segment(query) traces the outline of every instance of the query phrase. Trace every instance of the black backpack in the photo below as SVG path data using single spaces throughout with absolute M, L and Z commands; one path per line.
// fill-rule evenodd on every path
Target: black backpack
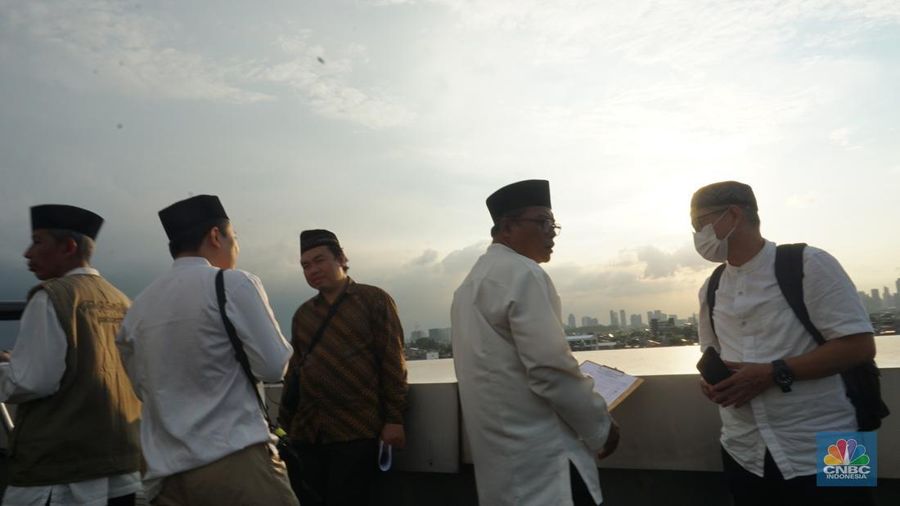
M 880 372 L 874 361 L 870 360 L 841 373 L 848 397 L 855 408 L 859 431 L 872 431 L 881 427 L 881 420 L 891 413 L 881 397 Z M 825 344 L 825 339 L 811 321 L 803 296 L 803 253 L 806 243 L 777 245 L 775 264 L 775 275 L 782 293 L 797 317 L 819 345 Z M 721 276 L 726 265 L 723 263 L 716 268 L 710 277 L 706 297 L 709 310 L 710 325 L 715 334 L 713 311 L 715 304 L 715 293 L 718 288 Z

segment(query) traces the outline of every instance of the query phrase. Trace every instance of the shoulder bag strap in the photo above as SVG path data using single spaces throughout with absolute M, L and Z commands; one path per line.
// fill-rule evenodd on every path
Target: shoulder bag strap
M 715 334 L 715 327 L 714 323 L 713 312 L 716 302 L 716 292 L 719 286 L 721 277 L 726 267 L 726 263 L 722 263 L 714 270 L 709 279 L 707 287 L 706 298 L 708 309 L 709 322 L 714 336 Z
M 298 363 L 297 368 L 298 371 L 305 361 L 310 355 L 322 338 L 331 320 L 336 313 L 339 307 L 346 297 L 347 293 L 347 285 L 334 302 L 329 308 L 328 312 L 317 330 L 311 339 L 306 352 Z
M 219 311 L 227 333 L 234 349 L 235 357 L 251 385 L 266 422 L 270 429 L 274 427 L 271 421 L 265 404 L 258 390 L 258 383 L 251 369 L 248 358 L 241 342 L 238 337 L 234 326 L 226 313 L 226 298 L 224 282 L 224 269 L 220 269 L 216 276 L 216 289 Z
M 282 393 L 280 413 L 285 412 L 293 413 L 296 410 L 299 403 L 299 384 L 302 366 L 321 339 L 330 321 L 336 313 L 338 308 L 343 301 L 346 295 L 346 286 L 344 290 L 330 307 L 325 317 L 311 339 L 310 344 L 305 354 L 296 359 L 296 362 L 289 367 L 288 373 L 284 379 Z M 295 349 L 295 358 L 297 355 L 298 350 Z

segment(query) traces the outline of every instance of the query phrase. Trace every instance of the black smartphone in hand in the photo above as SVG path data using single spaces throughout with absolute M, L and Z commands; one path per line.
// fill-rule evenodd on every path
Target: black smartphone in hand
M 701 358 L 697 364 L 697 368 L 706 382 L 713 385 L 731 376 L 733 373 L 725 364 L 720 357 L 717 351 L 710 345 L 704 352 Z

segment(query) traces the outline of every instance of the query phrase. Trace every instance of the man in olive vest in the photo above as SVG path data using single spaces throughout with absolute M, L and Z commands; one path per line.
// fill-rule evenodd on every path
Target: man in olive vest
M 85 504 L 132 505 L 140 488 L 139 405 L 115 347 L 115 337 L 131 301 L 88 264 L 96 236 L 103 222 L 101 217 L 88 210 L 66 205 L 42 205 L 31 208 L 32 242 L 24 254 L 29 268 L 42 283 L 31 290 L 21 321 L 19 335 L 13 350 L 0 356 L 0 400 L 18 404 L 14 430 L 10 438 L 9 485 L 4 495 L 3 504 Z

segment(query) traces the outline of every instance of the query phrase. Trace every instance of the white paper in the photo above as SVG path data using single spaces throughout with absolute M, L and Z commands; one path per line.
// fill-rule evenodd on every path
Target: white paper
M 594 390 L 602 396 L 608 405 L 612 405 L 637 379 L 637 378 L 611 368 L 602 366 L 593 362 L 587 361 L 580 365 L 580 370 L 586 375 L 592 378 L 594 382 Z

